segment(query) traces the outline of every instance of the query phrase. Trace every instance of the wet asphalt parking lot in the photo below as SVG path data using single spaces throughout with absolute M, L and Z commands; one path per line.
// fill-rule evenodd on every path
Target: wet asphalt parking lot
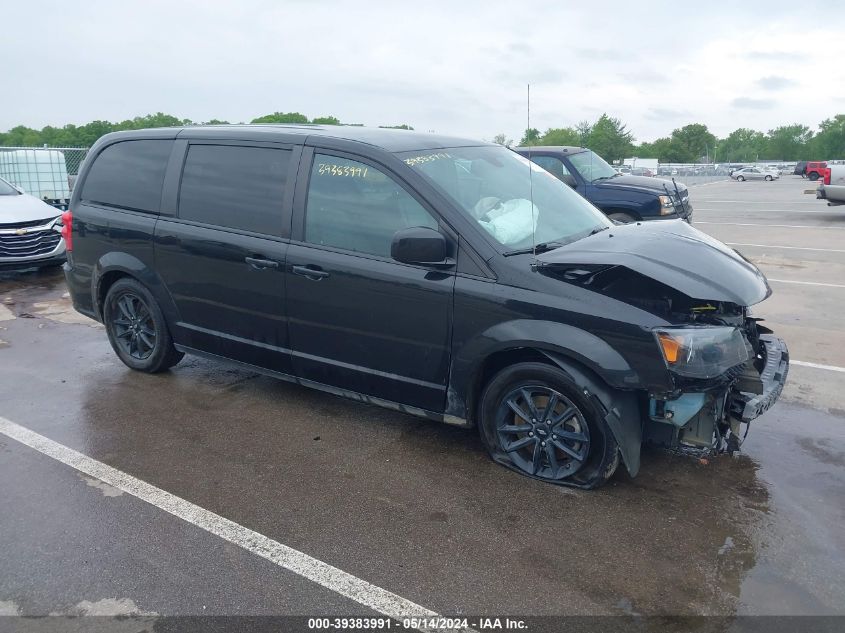
M 691 188 L 695 226 L 741 251 L 767 274 L 775 294 L 753 310 L 790 345 L 792 364 L 787 387 L 778 405 L 754 422 L 741 456 L 709 459 L 646 449 L 641 474 L 634 480 L 621 471 L 601 490 L 585 492 L 551 486 L 519 476 L 490 462 L 476 433 L 345 400 L 221 364 L 189 357 L 170 372 L 153 376 L 131 372 L 113 355 L 102 327 L 72 311 L 60 270 L 0 274 L 0 614 L 134 614 L 148 624 L 165 615 L 375 615 L 395 609 L 421 607 L 443 615 L 622 615 L 845 614 L 845 257 L 845 208 L 830 208 L 804 192 L 811 184 L 791 174 L 776 182 L 717 182 Z

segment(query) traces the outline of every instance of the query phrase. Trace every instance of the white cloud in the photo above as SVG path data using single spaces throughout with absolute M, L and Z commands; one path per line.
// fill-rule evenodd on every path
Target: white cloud
M 518 139 L 525 124 L 525 84 L 532 83 L 532 126 L 542 128 L 570 125 L 606 112 L 623 120 L 640 140 L 652 140 L 687 122 L 704 122 L 721 136 L 740 126 L 764 129 L 797 121 L 813 125 L 841 110 L 845 70 L 833 63 L 824 66 L 824 82 L 802 55 L 823 48 L 829 60 L 845 58 L 845 12 L 830 11 L 824 2 L 807 1 L 798 12 L 792 2 L 768 1 L 765 8 L 728 1 L 688 7 L 681 3 L 651 3 L 647 9 L 630 2 L 604 2 L 601 7 L 546 1 L 529 3 L 431 0 L 414 4 L 372 0 L 368 3 L 240 0 L 239 4 L 212 0 L 125 2 L 91 0 L 73 5 L 56 3 L 48 10 L 40 3 L 20 2 L 4 8 L 4 25 L 14 24 L 0 40 L 7 97 L 0 115 L 0 131 L 15 125 L 82 123 L 95 119 L 119 120 L 159 110 L 199 121 L 215 118 L 241 122 L 275 110 L 297 110 L 310 116 L 333 115 L 344 121 L 371 125 L 408 123 L 420 129 L 488 139 L 500 131 Z M 764 79 L 783 78 L 775 99 Z M 734 106 L 772 99 L 767 109 Z

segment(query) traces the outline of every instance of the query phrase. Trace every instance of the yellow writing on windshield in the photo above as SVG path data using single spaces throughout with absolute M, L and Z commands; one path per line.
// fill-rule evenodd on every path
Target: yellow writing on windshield
M 410 166 L 415 166 L 442 159 L 453 158 L 450 154 L 441 151 L 440 153 L 428 154 L 418 156 L 404 159 L 404 162 Z

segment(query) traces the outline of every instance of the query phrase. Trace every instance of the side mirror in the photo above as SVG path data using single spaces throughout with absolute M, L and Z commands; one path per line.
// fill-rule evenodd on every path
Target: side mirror
M 564 174 L 561 178 L 562 182 L 573 188 L 577 188 L 577 182 L 574 177 L 570 174 Z
M 447 244 L 446 239 L 441 233 L 434 229 L 426 227 L 412 227 L 397 231 L 393 237 L 391 247 L 391 257 L 397 261 L 404 263 L 437 266 L 449 266 L 454 263 L 447 257 Z

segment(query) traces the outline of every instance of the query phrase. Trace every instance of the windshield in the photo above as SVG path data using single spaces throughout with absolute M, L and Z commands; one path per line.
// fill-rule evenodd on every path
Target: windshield
M 585 199 L 544 169 L 507 148 L 496 146 L 481 146 L 398 153 L 406 163 L 452 200 L 473 221 L 477 222 L 495 241 L 511 250 L 529 248 L 534 244 L 553 242 L 567 243 L 585 237 L 595 230 L 611 226 L 611 222 Z
M 13 186 L 4 180 L 0 178 L 0 195 L 18 195 L 19 193 Z
M 582 177 L 589 182 L 594 182 L 601 179 L 611 178 L 619 174 L 617 171 L 593 151 L 589 150 L 570 155 L 569 160 Z

